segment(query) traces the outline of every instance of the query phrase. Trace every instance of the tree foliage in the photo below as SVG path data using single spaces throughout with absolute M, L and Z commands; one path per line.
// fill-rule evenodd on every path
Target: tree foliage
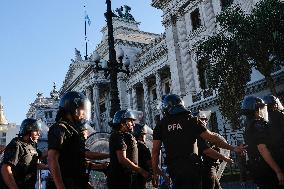
M 231 124 L 234 129 L 238 126 L 238 117 L 240 110 L 240 104 L 245 95 L 246 85 L 250 79 L 251 69 L 253 67 L 263 74 L 272 93 L 276 94 L 274 83 L 271 75 L 274 67 L 283 64 L 284 50 L 284 3 L 279 0 L 264 0 L 256 5 L 251 14 L 247 14 L 241 10 L 238 6 L 231 6 L 221 13 L 217 18 L 217 22 L 219 23 L 221 30 L 217 35 L 210 37 L 206 40 L 201 42 L 198 48 L 198 58 L 208 60 L 207 66 L 209 85 L 210 87 L 218 90 L 220 110 L 222 114 Z

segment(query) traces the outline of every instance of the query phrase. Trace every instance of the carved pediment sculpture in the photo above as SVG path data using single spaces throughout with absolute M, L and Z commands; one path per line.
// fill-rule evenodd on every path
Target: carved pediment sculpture
M 135 21 L 135 20 L 132 14 L 130 14 L 131 8 L 130 6 L 126 5 L 122 6 L 124 7 L 120 6 L 122 7 L 116 9 L 115 11 L 117 12 L 118 16 L 118 17 L 131 21 Z M 124 14 L 123 12 L 124 10 Z

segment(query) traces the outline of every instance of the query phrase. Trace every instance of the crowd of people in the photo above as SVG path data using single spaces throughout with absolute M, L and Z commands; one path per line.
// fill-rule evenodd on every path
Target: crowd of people
M 134 110 L 121 110 L 116 112 L 110 124 L 112 131 L 109 138 L 109 153 L 95 152 L 86 149 L 85 142 L 87 138 L 86 125 L 90 119 L 91 109 L 91 104 L 87 97 L 81 93 L 72 91 L 64 94 L 60 100 L 59 107 L 55 122 L 48 130 L 48 151 L 41 153 L 36 147 L 42 125 L 40 121 L 30 118 L 24 120 L 21 125 L 19 133 L 5 148 L 1 166 L 0 189 L 34 189 L 36 181 L 38 169 L 49 169 L 52 180 L 46 185 L 46 189 L 82 189 L 93 188 L 89 183 L 89 173 L 91 169 L 100 170 L 106 174 L 107 180 L 107 188 L 112 189 L 146 189 L 146 183 L 152 181 L 153 186 L 157 188 L 190 189 L 220 189 L 221 187 L 217 173 L 218 167 L 220 162 L 234 163 L 230 157 L 220 153 L 221 149 L 229 150 L 243 157 L 248 156 L 248 167 L 254 181 L 260 189 L 273 189 L 284 188 L 284 115 L 282 105 L 277 97 L 269 95 L 263 99 L 253 96 L 248 96 L 243 100 L 242 107 L 241 125 L 245 127 L 244 139 L 245 143 L 238 146 L 232 146 L 219 134 L 212 132 L 208 129 L 208 116 L 200 112 L 195 116 L 185 108 L 183 101 L 178 95 L 170 94 L 163 97 L 161 109 L 162 113 L 161 118 L 154 127 L 152 152 L 146 145 L 146 137 L 149 127 L 141 123 L 137 123 L 137 117 Z M 161 168 L 161 158 L 160 154 L 162 147 L 164 151 L 163 161 L 167 168 L 166 173 Z M 108 163 L 94 163 L 93 160 L 101 160 L 110 158 Z M 45 157 L 47 164 L 41 162 Z

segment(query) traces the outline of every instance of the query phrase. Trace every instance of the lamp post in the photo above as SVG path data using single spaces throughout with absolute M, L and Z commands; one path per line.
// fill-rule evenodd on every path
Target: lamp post
M 119 71 L 128 75 L 129 73 L 129 66 L 130 62 L 127 56 L 125 57 L 125 61 L 123 61 L 124 56 L 124 52 L 121 48 L 119 49 L 117 55 L 116 52 L 114 47 L 113 26 L 112 21 L 113 13 L 111 9 L 111 0 L 106 0 L 107 7 L 107 11 L 105 14 L 106 19 L 107 23 L 108 33 L 109 58 L 108 62 L 105 60 L 101 60 L 101 57 L 95 50 L 91 57 L 91 61 L 95 62 L 94 67 L 95 71 L 103 70 L 105 73 L 105 77 L 109 76 L 110 84 L 110 98 L 111 103 L 110 116 L 112 118 L 116 111 L 120 110 L 120 101 L 118 95 L 117 78 Z M 123 66 L 124 64 L 125 68 L 124 70 Z

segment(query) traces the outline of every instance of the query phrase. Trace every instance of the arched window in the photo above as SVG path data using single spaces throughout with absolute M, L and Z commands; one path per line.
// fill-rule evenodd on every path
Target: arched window
M 230 6 L 233 2 L 233 0 L 220 0 L 221 8 L 223 10 Z
M 211 124 L 209 126 L 211 131 L 217 133 L 219 133 L 218 124 L 217 119 L 216 112 L 212 112 L 210 118 L 209 124 Z
M 201 22 L 200 13 L 198 8 L 195 9 L 195 10 L 190 13 L 192 26 L 192 31 L 193 31 L 200 27 L 201 26 Z

